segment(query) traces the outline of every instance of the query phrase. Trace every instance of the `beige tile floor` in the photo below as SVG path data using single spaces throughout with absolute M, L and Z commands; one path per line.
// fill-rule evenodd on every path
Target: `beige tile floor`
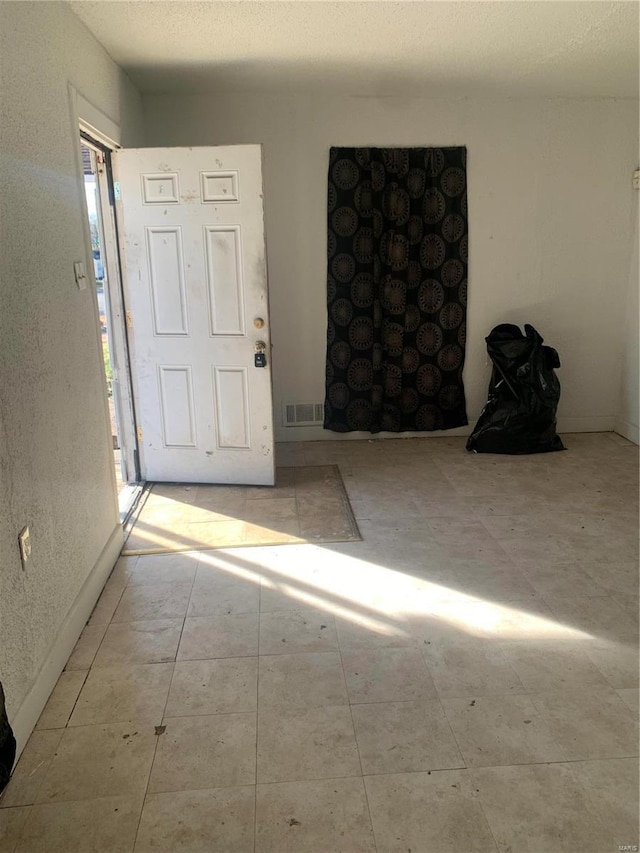
M 338 465 L 313 465 L 276 467 L 276 487 L 181 484 L 154 484 L 143 496 L 123 550 L 124 555 L 140 555 L 197 550 L 315 542 L 359 541 L 360 537 Z
M 308 544 L 122 558 L 116 567 L 0 802 L 0 853 L 335 853 L 611 852 L 638 843 L 638 448 L 612 434 L 566 436 L 567 453 L 522 458 L 467 455 L 463 439 L 449 438 L 280 445 L 281 466 L 339 464 L 364 541 L 328 545 Z

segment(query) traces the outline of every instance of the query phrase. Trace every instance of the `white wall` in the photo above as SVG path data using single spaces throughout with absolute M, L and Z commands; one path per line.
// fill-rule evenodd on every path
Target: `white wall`
M 124 142 L 139 141 L 140 100 L 135 89 L 64 3 L 4 2 L 0 4 L 1 61 L 0 150 L 2 158 L 0 296 L 0 660 L 0 673 L 19 743 L 23 745 L 95 599 L 121 539 L 115 494 L 103 372 L 94 295 L 90 288 L 79 292 L 73 277 L 73 261 L 83 260 L 90 265 L 81 200 L 83 192 L 77 161 L 78 131 L 71 116 L 69 83 L 122 129 Z M 30 526 L 33 552 L 25 572 L 20 565 L 17 534 L 25 523 Z
M 484 337 L 499 322 L 532 323 L 560 353 L 562 393 L 559 424 L 565 430 L 613 429 L 617 403 L 619 370 L 632 230 L 632 170 L 637 167 L 638 101 L 592 100 L 453 100 L 324 96 L 202 95 L 186 96 L 150 95 L 144 98 L 146 145 L 206 145 L 260 142 L 264 144 L 267 236 L 272 321 L 274 392 L 278 439 L 338 437 L 319 429 L 282 429 L 281 402 L 323 400 L 324 385 L 325 330 L 326 174 L 330 145 L 466 145 L 468 149 L 470 256 L 467 358 L 465 376 L 469 419 L 473 423 L 485 400 L 488 378 Z
M 623 343 L 620 390 L 615 430 L 637 444 L 640 440 L 639 399 L 640 384 L 639 369 L 640 356 L 639 349 L 639 275 L 638 192 L 635 191 L 635 235 L 629 268 L 628 289 L 626 304 L 626 326 Z

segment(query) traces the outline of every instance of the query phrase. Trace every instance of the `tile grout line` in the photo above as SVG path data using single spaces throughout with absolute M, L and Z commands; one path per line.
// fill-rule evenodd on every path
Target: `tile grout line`
M 192 581 L 187 609 L 185 612 L 185 616 L 182 621 L 182 626 L 176 649 L 172 667 L 171 677 L 162 712 L 160 716 L 160 725 L 164 725 L 165 714 L 174 678 L 178 652 L 186 620 L 186 615 L 195 583 L 200 557 L 198 559 Z M 149 787 L 159 745 L 159 740 L 162 735 L 156 734 L 156 741 L 154 746 L 153 755 L 150 765 L 146 784 L 132 849 L 132 853 L 134 853 L 137 844 L 140 827 L 146 801 L 148 795 Z M 139 561 L 136 561 L 136 568 Z
M 483 816 L 490 835 L 494 843 L 496 853 L 500 853 L 500 846 L 497 838 L 484 806 L 481 795 L 474 797 L 474 793 L 477 793 L 474 788 L 475 784 L 472 779 L 471 772 L 467 770 L 469 774 L 469 782 L 472 790 L 470 791 L 471 799 L 476 801 L 478 803 L 481 812 Z
M 442 698 L 435 682 L 432 676 L 426 660 L 426 656 L 422 652 L 422 657 L 433 686 L 438 704 L 454 741 L 463 764 L 462 769 L 468 770 L 468 767 L 466 758 L 461 747 L 453 726 L 446 711 Z
M 566 765 L 575 765 L 583 763 L 606 761 L 628 761 L 638 758 L 638 754 L 634 755 L 612 756 L 594 758 L 564 759 L 549 761 L 539 761 L 504 764 L 491 764 L 474 766 L 454 767 L 446 767 L 428 770 L 411 770 L 395 771 L 391 773 L 367 773 L 364 778 L 400 775 L 413 775 L 426 774 L 430 775 L 443 772 L 463 772 L 471 774 L 477 771 L 493 770 L 523 767 Z
M 575 765 L 586 764 L 604 761 L 630 761 L 637 758 L 637 755 L 627 755 L 592 758 L 587 758 L 540 762 L 530 762 L 515 764 L 484 765 L 476 767 L 446 767 L 430 770 L 398 771 L 390 773 L 368 773 L 361 776 L 354 776 L 349 774 L 341 776 L 316 776 L 307 779 L 293 778 L 259 783 L 266 785 L 293 784 L 309 782 L 335 781 L 343 779 L 363 779 L 402 775 L 410 776 L 427 774 L 432 776 L 439 773 L 446 773 L 455 772 L 472 774 L 477 771 L 500 770 L 512 768 Z M 83 799 L 72 799 L 43 804 L 33 803 L 8 807 L 0 810 L 0 814 L 11 809 L 31 809 L 40 805 L 62 805 L 74 803 L 86 803 L 116 795 L 108 795 Z M 183 791 L 201 791 L 210 790 L 209 786 L 195 788 L 179 788 L 158 792 L 162 794 L 179 793 Z M 241 787 L 256 787 L 247 783 L 246 785 L 218 785 L 214 787 L 223 790 Z
M 92 669 L 96 658 L 102 646 L 105 641 L 108 630 L 113 623 L 113 619 L 123 597 L 125 592 L 129 585 L 127 580 L 122 589 L 109 620 L 106 624 L 105 630 L 103 634 L 100 642 L 92 658 L 88 672 Z M 91 620 L 99 603 L 108 582 L 119 561 L 123 557 L 121 552 L 105 583 L 94 608 L 85 626 L 85 628 L 90 626 Z
M 85 676 L 82 682 L 82 684 L 71 709 L 64 727 L 66 729 L 70 727 L 69 724 L 79 700 L 81 694 L 87 682 L 90 673 L 90 669 L 85 671 Z
M 282 785 L 293 784 L 304 784 L 308 782 L 325 782 L 338 781 L 346 779 L 361 780 L 364 778 L 352 774 L 343 776 L 315 777 L 302 779 L 298 778 L 294 779 L 281 779 L 265 781 L 258 783 L 262 786 Z M 239 788 L 255 788 L 256 786 L 250 783 L 239 785 L 218 785 L 211 787 L 173 788 L 154 793 L 165 795 L 186 792 L 192 792 L 214 790 L 231 790 Z M 91 800 L 75 800 L 73 801 L 62 801 L 65 802 L 88 802 Z
M 134 853 L 138 838 L 139 831 L 148 793 L 149 786 L 158 747 L 159 737 L 160 736 L 156 735 L 156 741 L 154 747 L 153 756 L 149 767 L 149 771 L 146 783 L 139 816 L 136 828 L 133 845 L 131 849 L 133 853 Z
M 191 584 L 190 592 L 180 634 L 176 648 L 174 663 L 174 673 L 175 671 L 175 665 L 178 661 L 178 655 L 187 618 L 189 618 L 189 609 L 195 586 L 201 559 L 201 551 L 197 551 L 198 555 L 198 559 L 196 563 L 196 567 Z M 173 673 L 172 675 L 172 683 L 173 681 Z M 166 702 L 165 704 L 165 710 L 166 708 Z M 167 700 L 168 702 L 168 695 Z
M 362 781 L 362 788 L 364 792 L 365 801 L 369 818 L 374 849 L 374 851 L 378 851 L 378 846 L 376 838 L 371 808 L 364 776 L 360 748 L 357 736 L 351 701 L 345 670 L 342 649 L 342 645 L 340 639 L 339 627 L 334 618 L 338 650 L 349 711 L 360 768 L 360 778 Z
M 16 838 L 13 846 L 8 853 L 15 853 L 22 840 L 24 834 L 31 818 L 34 804 L 26 806 L 18 807 L 15 808 L 24 808 L 28 809 L 28 813 L 26 814 L 24 822 Z
M 254 853 L 256 853 L 257 843 L 258 807 L 257 798 L 258 776 L 258 754 L 259 720 L 260 708 L 259 697 L 260 673 L 262 656 L 260 652 L 261 642 L 261 615 L 262 593 L 264 576 L 261 575 L 258 600 L 258 637 L 257 660 L 256 697 L 256 713 L 255 717 L 256 721 L 256 745 L 254 799 L 254 825 L 253 848 Z

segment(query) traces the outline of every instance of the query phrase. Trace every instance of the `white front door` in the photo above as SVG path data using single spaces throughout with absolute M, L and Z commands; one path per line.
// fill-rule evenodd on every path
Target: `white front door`
M 222 147 L 117 150 L 113 156 L 124 274 L 131 365 L 138 426 L 141 474 L 147 481 L 253 484 L 274 484 L 274 460 L 267 278 L 264 235 L 261 154 L 259 144 Z

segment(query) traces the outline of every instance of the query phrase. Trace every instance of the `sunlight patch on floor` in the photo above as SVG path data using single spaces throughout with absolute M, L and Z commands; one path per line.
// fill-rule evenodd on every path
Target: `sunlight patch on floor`
M 440 624 L 479 638 L 593 640 L 593 635 L 529 610 L 526 601 L 495 601 L 461 592 L 447 585 L 388 568 L 381 564 L 307 545 L 282 548 L 234 550 L 201 555 L 201 565 L 207 564 L 281 593 L 305 606 L 325 609 L 341 618 L 382 633 L 404 633 L 402 622 L 431 621 L 435 629 Z

